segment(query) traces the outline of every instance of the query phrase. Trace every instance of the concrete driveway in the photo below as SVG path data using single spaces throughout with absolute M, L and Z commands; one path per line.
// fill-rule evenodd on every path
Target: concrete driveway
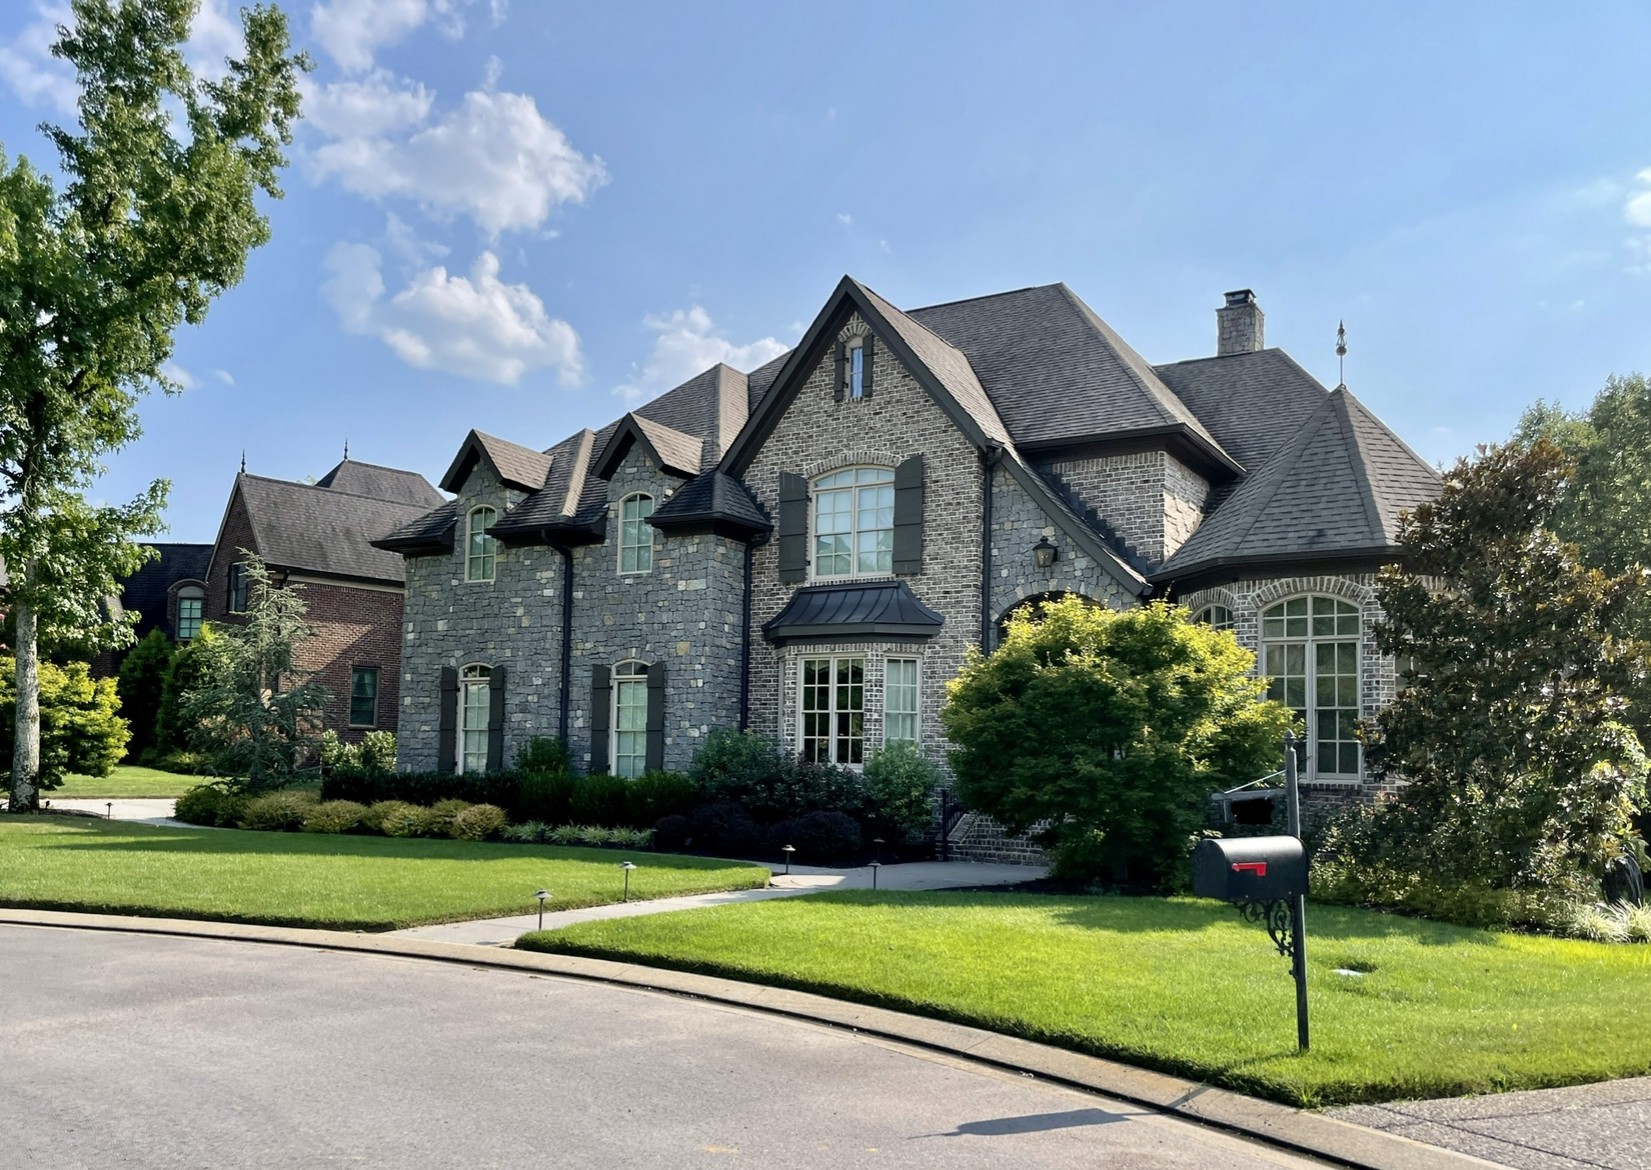
M 0 1167 L 282 1167 L 286 1166 L 674 1168 L 708 1166 L 1022 1168 L 1092 1166 L 1242 1170 L 1318 1165 L 1150 1111 L 857 1035 L 703 1002 L 561 979 L 375 956 L 243 943 L 4 926 L 0 928 L 0 977 L 11 990 L 0 1020 Z

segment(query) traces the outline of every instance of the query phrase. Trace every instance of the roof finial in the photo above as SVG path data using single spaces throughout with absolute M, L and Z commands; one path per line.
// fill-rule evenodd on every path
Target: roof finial
M 343 457 L 345 461 L 349 461 L 349 445 L 347 436 L 344 441 L 343 450 Z
M 1338 357 L 1339 389 L 1346 390 L 1345 373 L 1345 357 L 1348 351 L 1346 339 L 1345 321 L 1339 321 L 1335 351 Z
M 245 474 L 247 469 L 246 458 L 246 452 L 243 447 L 240 464 L 240 473 Z

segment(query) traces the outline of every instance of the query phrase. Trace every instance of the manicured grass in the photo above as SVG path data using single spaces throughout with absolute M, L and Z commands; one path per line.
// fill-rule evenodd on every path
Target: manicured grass
M 1263 930 L 1224 906 L 1196 900 L 967 893 L 883 893 L 855 891 L 586 924 L 523 936 L 519 947 L 626 960 L 780 985 L 965 1022 L 1308 1106 L 1551 1086 L 1651 1073 L 1651 946 L 1598 944 L 1485 932 L 1365 911 L 1308 905 L 1308 946 L 1312 1052 L 1295 1052 L 1294 983 Z
M 184 775 L 133 765 L 117 765 L 108 777 L 94 777 L 79 775 L 68 776 L 60 787 L 42 794 L 45 800 L 100 798 L 176 798 L 189 789 L 208 781 L 207 777 Z
M 449 841 L 158 827 L 69 817 L 0 817 L 0 905 L 367 930 L 396 929 L 420 924 L 530 913 L 538 888 L 553 892 L 548 908 L 565 909 L 620 901 L 622 889 L 621 861 L 634 860 L 630 896 L 639 899 L 764 886 L 769 876 L 767 869 L 723 860 L 610 850 L 503 845 Z

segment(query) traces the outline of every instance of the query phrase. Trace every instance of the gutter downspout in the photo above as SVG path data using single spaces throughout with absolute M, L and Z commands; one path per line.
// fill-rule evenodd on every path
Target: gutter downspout
M 982 473 L 982 572 L 980 590 L 980 644 L 983 654 L 991 651 L 992 624 L 991 603 L 993 498 L 992 481 L 994 471 L 1003 454 L 1003 446 L 990 442 L 980 453 Z
M 563 564 L 562 595 L 561 599 L 562 619 L 560 654 L 558 709 L 558 735 L 564 745 L 568 744 L 571 694 L 569 675 L 571 668 L 571 644 L 573 625 L 572 609 L 574 576 L 571 547 L 545 537 L 545 542 L 562 556 Z

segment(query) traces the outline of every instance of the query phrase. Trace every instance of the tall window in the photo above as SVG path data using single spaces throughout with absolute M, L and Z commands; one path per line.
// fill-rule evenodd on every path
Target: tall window
M 229 611 L 233 613 L 245 613 L 248 602 L 248 579 L 246 565 L 236 562 L 229 567 Z
M 1211 605 L 1203 608 L 1196 614 L 1194 620 L 1200 623 L 1206 624 L 1218 630 L 1232 630 L 1234 626 L 1234 620 L 1231 610 L 1225 606 Z
M 1359 653 L 1360 615 L 1356 606 L 1329 596 L 1294 598 L 1267 609 L 1262 616 L 1263 670 L 1271 679 L 1268 696 L 1287 705 L 1307 727 L 1307 775 L 1314 779 L 1357 780 L 1360 768 L 1360 748 L 1355 733 L 1360 707 Z
M 485 531 L 496 522 L 497 512 L 493 507 L 482 506 L 473 509 L 469 513 L 466 580 L 473 582 L 489 582 L 495 579 L 497 552 L 495 539 Z
M 647 520 L 654 510 L 654 498 L 646 494 L 634 494 L 624 498 L 620 505 L 619 544 L 619 572 L 624 573 L 641 573 L 651 571 L 654 533 Z
M 177 605 L 176 637 L 179 642 L 190 642 L 199 636 L 203 619 L 204 601 L 204 592 L 197 586 L 186 586 L 178 592 Z
M 814 481 L 814 576 L 820 578 L 886 575 L 892 572 L 894 492 L 894 472 L 888 468 L 862 467 L 841 470 Z
M 352 667 L 351 679 L 349 725 L 353 727 L 375 727 L 377 723 L 377 710 L 379 671 L 378 667 Z
M 862 337 L 854 337 L 845 344 L 845 369 L 847 398 L 857 402 L 864 397 L 864 387 L 866 352 Z
M 613 740 L 611 747 L 612 770 L 614 775 L 629 778 L 641 776 L 646 769 L 647 713 L 647 664 L 632 661 L 617 665 L 613 670 L 612 693 L 613 710 L 610 722 Z
M 917 659 L 889 659 L 885 661 L 884 722 L 884 743 L 903 740 L 914 742 L 918 741 L 919 664 Z
M 489 752 L 490 668 L 483 665 L 473 665 L 462 669 L 460 684 L 459 757 L 461 772 L 486 772 Z
M 864 659 L 860 657 L 805 658 L 801 664 L 801 741 L 803 758 L 814 762 L 859 765 L 864 761 Z

